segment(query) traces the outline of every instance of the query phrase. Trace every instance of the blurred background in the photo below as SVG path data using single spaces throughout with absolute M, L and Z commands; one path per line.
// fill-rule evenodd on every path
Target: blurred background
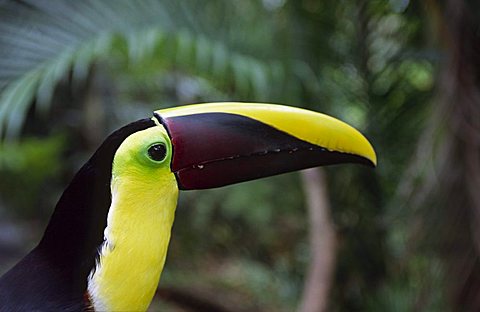
M 55 204 L 69 180 L 111 131 L 131 121 L 151 116 L 152 110 L 190 103 L 218 101 L 264 101 L 308 108 L 326 113 L 350 123 L 363 132 L 377 149 L 378 167 L 374 169 L 351 165 L 288 174 L 214 190 L 183 192 L 180 197 L 166 267 L 151 311 L 480 311 L 480 6 L 476 1 L 454 0 L 343 0 L 333 1 L 305 0 L 181 1 L 36 0 L 0 1 L 0 274 L 6 271 L 38 242 Z

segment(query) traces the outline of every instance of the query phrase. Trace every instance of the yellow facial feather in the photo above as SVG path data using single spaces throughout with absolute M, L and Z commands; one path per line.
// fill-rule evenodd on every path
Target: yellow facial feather
M 96 310 L 119 311 L 143 311 L 148 308 L 158 284 L 165 260 L 178 196 L 178 188 L 174 174 L 170 170 L 170 164 L 172 147 L 166 131 L 161 124 L 132 134 L 121 144 L 114 157 L 111 187 L 112 201 L 105 231 L 105 242 L 102 248 L 99 262 L 96 269 L 89 278 L 88 291 Z M 154 161 L 148 157 L 148 148 L 156 143 L 166 144 L 167 153 L 164 161 Z

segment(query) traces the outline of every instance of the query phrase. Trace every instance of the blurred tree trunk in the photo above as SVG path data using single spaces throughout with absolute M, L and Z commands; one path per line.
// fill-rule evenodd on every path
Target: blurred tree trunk
M 337 244 L 337 239 L 333 222 L 330 212 L 330 206 L 327 189 L 327 185 L 324 169 L 314 168 L 302 172 L 303 185 L 307 202 L 308 215 L 310 223 L 309 229 L 310 251 L 310 263 L 307 271 L 305 284 L 299 310 L 301 312 L 314 312 L 327 311 L 329 303 L 329 296 L 334 276 Z
M 430 5 L 440 9 L 442 15 L 437 26 L 437 30 L 444 44 L 446 55 L 440 74 L 436 105 L 431 124 L 436 135 L 431 137 L 428 143 L 437 169 L 425 179 L 430 186 L 422 188 L 429 191 L 425 205 L 427 209 L 423 224 L 427 225 L 425 241 L 427 247 L 439 250 L 441 258 L 445 261 L 447 270 L 445 280 L 452 309 L 458 311 L 480 311 L 480 38 L 478 14 L 474 8 L 474 2 L 459 0 L 448 0 L 444 1 L 429 1 Z
M 106 117 L 104 103 L 105 99 L 102 93 L 106 93 L 109 88 L 97 72 L 94 64 L 92 65 L 85 83 L 82 99 L 83 121 L 82 130 L 85 141 L 89 150 L 95 150 L 102 141 L 106 133 Z
M 441 109 L 445 118 L 445 124 L 446 138 L 445 142 L 447 159 L 443 164 L 442 173 L 439 180 L 441 193 L 445 194 L 447 205 L 446 221 L 450 222 L 445 253 L 448 260 L 449 268 L 451 293 L 455 309 L 459 308 L 464 311 L 480 311 L 480 305 L 480 146 L 480 42 L 479 23 L 467 2 L 462 0 L 447 0 L 444 9 L 444 18 L 448 32 L 446 37 L 448 53 L 448 60 L 444 65 L 440 83 L 439 94 Z

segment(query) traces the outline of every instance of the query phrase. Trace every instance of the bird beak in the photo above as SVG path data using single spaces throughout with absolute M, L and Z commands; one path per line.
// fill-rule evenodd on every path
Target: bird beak
M 167 130 L 173 145 L 173 152 L 171 170 L 175 173 L 180 189 L 187 190 L 212 188 L 312 167 L 344 163 L 358 163 L 372 166 L 376 166 L 376 157 L 374 149 L 365 137 L 352 127 L 338 120 L 323 114 L 302 109 L 272 104 L 236 103 L 212 103 L 186 106 L 155 111 L 154 116 Z

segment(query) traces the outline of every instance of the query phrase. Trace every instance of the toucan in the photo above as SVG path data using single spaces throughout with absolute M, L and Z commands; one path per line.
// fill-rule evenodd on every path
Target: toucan
M 42 238 L 36 247 L 0 279 L 0 311 L 143 311 L 147 309 L 157 288 L 164 265 L 172 228 L 179 190 L 209 189 L 311 167 L 344 163 L 358 163 L 370 166 L 376 166 L 376 154 L 371 144 L 360 132 L 343 122 L 323 114 L 303 109 L 280 105 L 257 103 L 209 103 L 183 106 L 155 111 L 153 117 L 139 120 L 124 126 L 110 135 L 76 174 L 61 196 Z

